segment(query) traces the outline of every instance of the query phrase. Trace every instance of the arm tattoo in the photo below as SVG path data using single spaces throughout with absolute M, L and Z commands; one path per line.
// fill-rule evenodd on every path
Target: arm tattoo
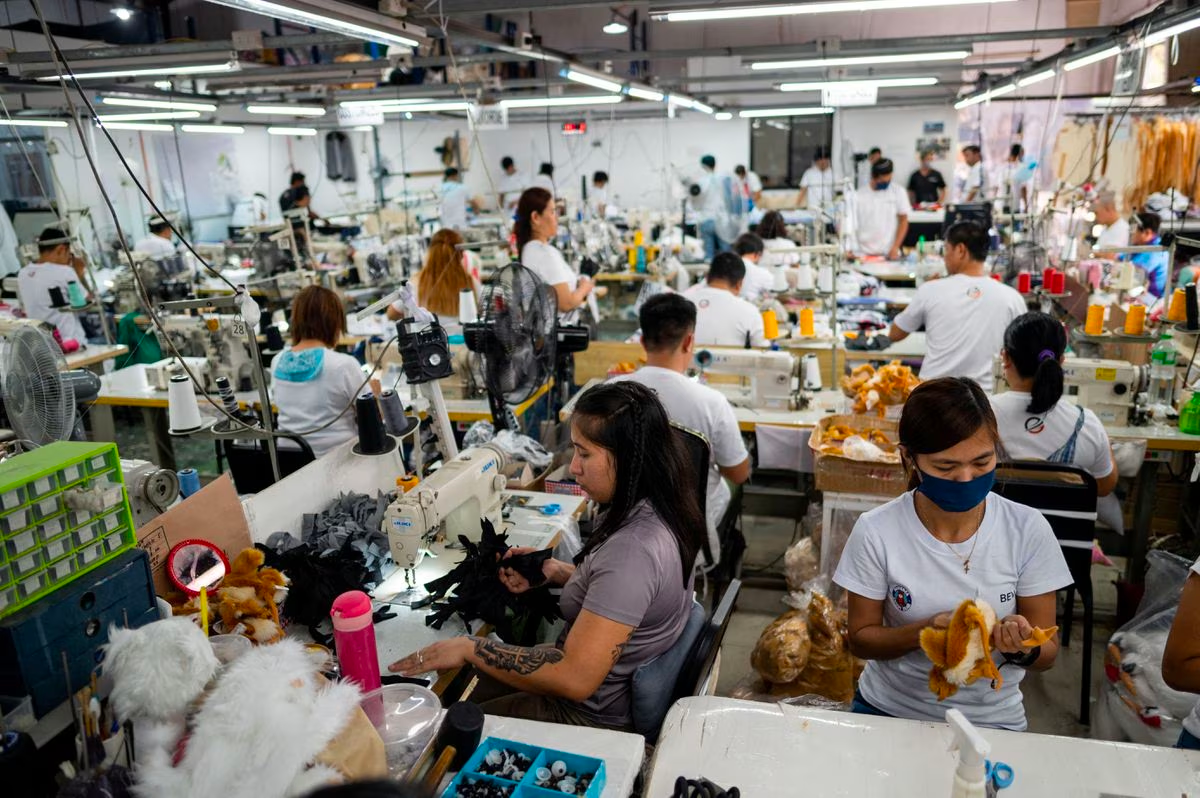
M 545 665 L 559 663 L 564 659 L 564 652 L 551 646 L 542 646 L 530 648 L 522 647 L 485 639 L 476 639 L 475 644 L 475 654 L 483 664 L 500 671 L 506 671 L 525 676 L 533 674 Z
M 612 653 L 612 666 L 615 667 L 625 647 L 632 638 L 636 630 L 637 629 L 631 629 L 625 640 L 615 646 Z

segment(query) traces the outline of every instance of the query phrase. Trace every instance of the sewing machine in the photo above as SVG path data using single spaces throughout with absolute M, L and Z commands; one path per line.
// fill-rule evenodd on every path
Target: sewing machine
M 167 315 L 162 317 L 162 334 L 167 335 L 180 353 L 186 356 L 203 357 L 206 365 L 206 391 L 215 391 L 216 377 L 226 376 L 235 390 L 250 390 L 254 363 L 245 343 L 246 334 L 245 323 L 239 316 L 210 314 L 205 316 Z M 147 375 L 154 371 L 156 380 L 162 371 L 169 371 L 169 367 L 161 369 L 155 368 L 174 360 L 170 358 L 147 367 Z M 160 387 L 165 391 L 169 376 L 168 372 Z
M 1137 420 L 1137 397 L 1147 389 L 1149 381 L 1148 366 L 1138 366 L 1122 360 L 1110 360 L 1072 357 L 1064 360 L 1064 395 L 1072 399 L 1075 403 L 1092 411 L 1104 425 L 1114 427 L 1128 426 Z M 1008 390 L 999 356 L 997 359 L 994 373 L 996 377 L 994 393 L 999 393 Z
M 703 349 L 696 352 L 694 362 L 703 377 L 711 374 L 735 376 L 741 378 L 738 383 L 709 383 L 709 386 L 721 392 L 735 406 L 762 409 L 795 409 L 797 397 L 796 362 L 792 355 L 786 352 L 738 349 Z

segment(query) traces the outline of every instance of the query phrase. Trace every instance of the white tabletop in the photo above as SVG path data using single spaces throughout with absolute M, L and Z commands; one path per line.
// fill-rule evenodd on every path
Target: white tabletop
M 860 261 L 848 265 L 848 269 L 882 280 L 915 280 L 915 263 L 909 263 L 897 261 L 874 261 L 864 262 Z
M 885 350 L 854 350 L 846 349 L 843 343 L 839 348 L 839 356 L 852 360 L 863 360 L 884 361 L 923 358 L 927 353 L 926 335 L 923 331 L 911 334 L 901 341 L 893 343 Z M 831 343 L 830 339 L 808 339 L 792 338 L 779 341 L 781 348 L 808 350 L 829 350 Z
M 127 346 L 119 344 L 90 344 L 84 349 L 65 355 L 66 366 L 70 369 L 85 367 L 127 354 L 129 350 Z
M 742 794 L 756 798 L 791 798 L 799 794 L 889 798 L 949 796 L 958 755 L 948 751 L 952 736 L 945 725 L 709 697 L 683 699 L 669 712 L 656 751 L 646 796 L 669 796 L 677 776 L 704 777 L 727 789 L 736 785 Z M 992 746 L 991 759 L 1011 765 L 1016 780 L 1000 794 L 1006 798 L 1041 796 L 1092 798 L 1103 795 L 1175 798 L 1200 791 L 1200 752 L 1044 735 L 980 729 Z

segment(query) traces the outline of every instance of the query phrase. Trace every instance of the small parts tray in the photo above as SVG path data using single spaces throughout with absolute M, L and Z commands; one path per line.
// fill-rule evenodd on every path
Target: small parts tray
M 605 786 L 605 770 L 603 760 L 490 737 L 484 740 L 444 792 L 442 798 L 547 798 L 575 795 L 584 798 L 599 798 Z M 504 757 L 511 757 L 526 769 L 507 770 L 508 779 L 502 776 Z M 539 776 L 550 776 L 549 782 L 542 780 L 539 787 Z M 497 752 L 502 759 L 497 765 Z

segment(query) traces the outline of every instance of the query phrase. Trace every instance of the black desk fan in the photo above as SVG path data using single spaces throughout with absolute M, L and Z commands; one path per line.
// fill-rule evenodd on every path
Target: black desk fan
M 495 430 L 520 428 L 510 407 L 528 401 L 553 376 L 560 380 L 571 380 L 571 353 L 587 349 L 589 332 L 583 327 L 558 325 L 557 299 L 554 290 L 529 269 L 514 261 L 499 271 L 483 292 L 479 321 L 464 324 L 464 336 L 468 348 L 481 356 L 484 379 Z

